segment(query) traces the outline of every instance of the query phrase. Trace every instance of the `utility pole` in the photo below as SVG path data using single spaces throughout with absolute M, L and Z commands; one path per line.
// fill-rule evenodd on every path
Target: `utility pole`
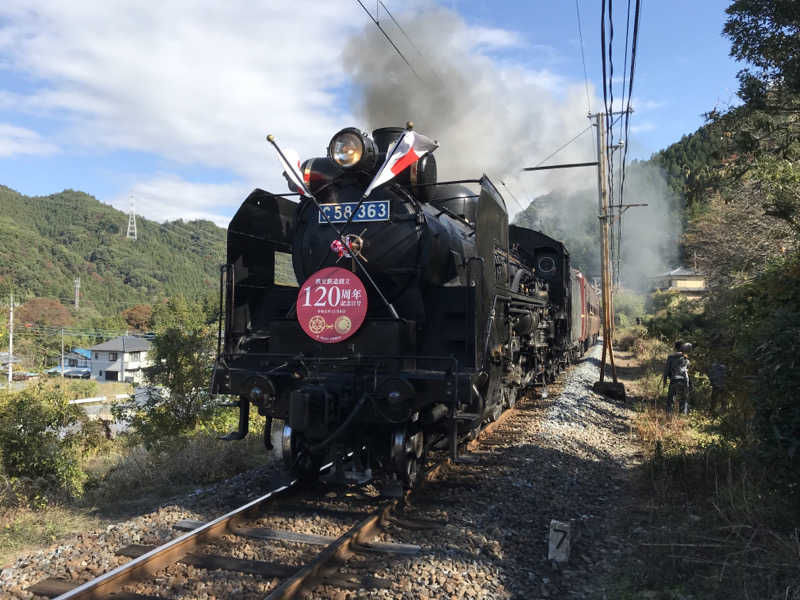
M 603 309 L 603 346 L 600 371 L 600 383 L 604 383 L 606 360 L 609 359 L 611 365 L 613 382 L 617 384 L 617 377 L 612 344 L 613 330 L 613 314 L 611 284 L 610 247 L 610 222 L 611 216 L 608 205 L 606 146 L 605 125 L 604 120 L 606 115 L 598 112 L 595 116 L 597 131 L 598 179 L 599 203 L 599 217 L 601 224 L 601 294 Z
M 80 281 L 80 277 L 74 279 L 74 284 L 75 293 L 74 300 L 74 307 L 76 311 L 79 309 L 79 299 Z
M 64 330 L 62 326 L 61 331 L 61 376 L 63 379 L 64 375 Z
M 12 372 L 13 340 L 13 333 L 14 319 L 13 314 L 14 306 L 13 291 L 10 295 L 10 305 L 9 328 L 9 343 L 8 381 L 9 391 L 11 387 L 13 376 Z

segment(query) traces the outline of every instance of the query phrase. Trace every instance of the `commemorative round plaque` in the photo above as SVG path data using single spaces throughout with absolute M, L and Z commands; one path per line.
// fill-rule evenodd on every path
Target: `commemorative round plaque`
M 301 286 L 297 298 L 296 309 L 298 322 L 305 333 L 314 340 L 325 343 L 337 343 L 345 340 L 354 334 L 364 322 L 367 310 L 367 296 L 365 287 L 359 278 L 351 271 L 338 267 L 328 267 L 320 270 L 309 277 Z

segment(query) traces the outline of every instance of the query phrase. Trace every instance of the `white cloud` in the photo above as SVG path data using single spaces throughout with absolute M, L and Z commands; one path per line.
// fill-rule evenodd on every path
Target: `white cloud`
M 475 47 L 479 47 L 485 50 L 492 50 L 523 47 L 525 44 L 520 36 L 517 32 L 497 28 L 477 27 L 472 27 L 470 31 L 470 42 Z
M 241 203 L 255 186 L 244 183 L 211 184 L 190 182 L 170 174 L 164 174 L 140 181 L 133 185 L 128 192 L 113 199 L 111 204 L 127 213 L 130 203 L 129 195 L 133 197 L 136 212 L 159 222 L 178 219 L 189 220 L 202 219 L 211 221 L 222 227 L 227 227 L 230 217 L 234 214 Z
M 109 150 L 128 149 L 150 152 L 180 162 L 227 169 L 246 179 L 264 179 L 267 172 L 280 179 L 268 158 L 264 136 L 270 131 L 303 154 L 314 154 L 344 122 L 352 122 L 347 108 L 338 105 L 336 91 L 346 82 L 338 50 L 363 18 L 353 6 L 309 0 L 257 3 L 243 1 L 219 2 L 215 0 L 151 3 L 134 0 L 79 2 L 57 2 L 50 0 L 5 0 L 0 6 L 0 64 L 30 81 L 43 83 L 25 93 L 0 92 L 0 106 L 24 110 L 57 120 L 59 142 Z
M 631 104 L 634 111 L 639 113 L 653 111 L 666 106 L 666 102 L 658 100 L 651 100 L 640 98 L 634 96 L 631 101 Z
M 40 134 L 32 130 L 5 123 L 0 123 L 0 156 L 7 157 L 21 154 L 34 155 L 45 155 L 52 154 L 58 151 L 57 146 L 43 139 Z
M 641 123 L 632 125 L 630 127 L 630 131 L 635 134 L 647 132 L 652 131 L 656 129 L 656 125 L 650 121 L 646 121 Z
M 26 138 L 27 148 L 53 152 L 56 146 L 93 151 L 137 150 L 194 167 L 232 172 L 233 184 L 197 184 L 173 174 L 148 175 L 130 188 L 142 213 L 156 219 L 207 218 L 223 224 L 253 186 L 282 191 L 287 189 L 273 152 L 263 137 L 273 132 L 284 147 L 294 147 L 302 157 L 322 155 L 330 136 L 345 125 L 365 126 L 365 113 L 345 103 L 352 86 L 352 65 L 341 56 L 345 47 L 375 54 L 358 60 L 374 60 L 386 80 L 417 83 L 356 3 L 309 0 L 250 2 L 243 0 L 180 0 L 154 3 L 137 0 L 4 0 L 0 5 L 0 67 L 24 78 L 29 85 L 24 91 L 0 90 L 0 108 L 46 117 L 53 125 L 46 142 L 36 136 Z M 457 18 L 454 31 L 438 31 L 423 17 L 420 30 L 413 33 L 430 65 L 419 69 L 435 86 L 440 78 L 435 71 L 448 69 L 448 80 L 463 78 L 464 88 L 450 95 L 433 94 L 448 122 L 440 154 L 456 155 L 479 140 L 492 140 L 460 162 L 478 176 L 481 168 L 518 167 L 546 154 L 585 125 L 583 88 L 546 69 L 536 70 L 496 59 L 506 49 L 522 47 L 544 52 L 547 48 L 528 43 L 518 33 L 503 29 L 468 26 Z M 559 156 L 565 160 L 592 150 L 590 144 L 580 150 L 574 145 Z M 413 113 L 369 125 L 403 124 Z M 481 101 L 473 106 L 457 96 L 465 90 Z M 127 210 L 128 190 L 113 201 Z M 426 118 L 430 134 L 446 128 Z M 555 181 L 557 174 L 542 174 L 536 181 Z M 418 65 L 423 61 L 411 49 L 403 47 Z M 450 105 L 461 112 L 447 112 Z

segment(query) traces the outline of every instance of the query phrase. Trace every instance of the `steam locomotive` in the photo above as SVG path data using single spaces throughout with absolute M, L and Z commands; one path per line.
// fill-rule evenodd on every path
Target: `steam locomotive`
M 279 448 L 288 466 L 300 476 L 315 477 L 323 465 L 333 463 L 339 476 L 364 480 L 377 469 L 389 485 L 412 487 L 418 480 L 426 453 L 433 448 L 448 449 L 455 457 L 460 443 L 512 405 L 525 388 L 548 382 L 596 341 L 599 331 L 598 294 L 572 266 L 564 244 L 539 232 L 509 224 L 504 198 L 489 178 L 439 183 L 433 154 L 423 155 L 365 197 L 364 191 L 411 127 L 377 129 L 370 135 L 349 127 L 332 137 L 327 156 L 306 160 L 300 167 L 304 187 L 289 182 L 295 194 L 274 194 L 256 188 L 246 199 L 228 225 L 227 260 L 220 274 L 220 332 L 211 393 L 239 395 L 239 429 L 226 439 L 240 439 L 246 435 L 251 404 L 266 418 L 265 445 L 270 449 L 273 418 L 283 422 Z

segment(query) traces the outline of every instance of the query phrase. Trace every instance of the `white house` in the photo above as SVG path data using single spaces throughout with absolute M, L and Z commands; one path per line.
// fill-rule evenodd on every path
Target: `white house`
M 139 383 L 144 380 L 143 368 L 151 366 L 152 362 L 147 356 L 151 346 L 150 342 L 142 338 L 128 335 L 115 338 L 89 348 L 92 353 L 91 364 L 91 377 L 99 381 L 124 381 Z
M 684 267 L 682 266 L 651 278 L 653 282 L 652 288 L 655 290 L 671 290 L 676 291 L 689 298 L 695 298 L 703 296 L 707 291 L 706 281 L 704 275 L 697 270 Z

